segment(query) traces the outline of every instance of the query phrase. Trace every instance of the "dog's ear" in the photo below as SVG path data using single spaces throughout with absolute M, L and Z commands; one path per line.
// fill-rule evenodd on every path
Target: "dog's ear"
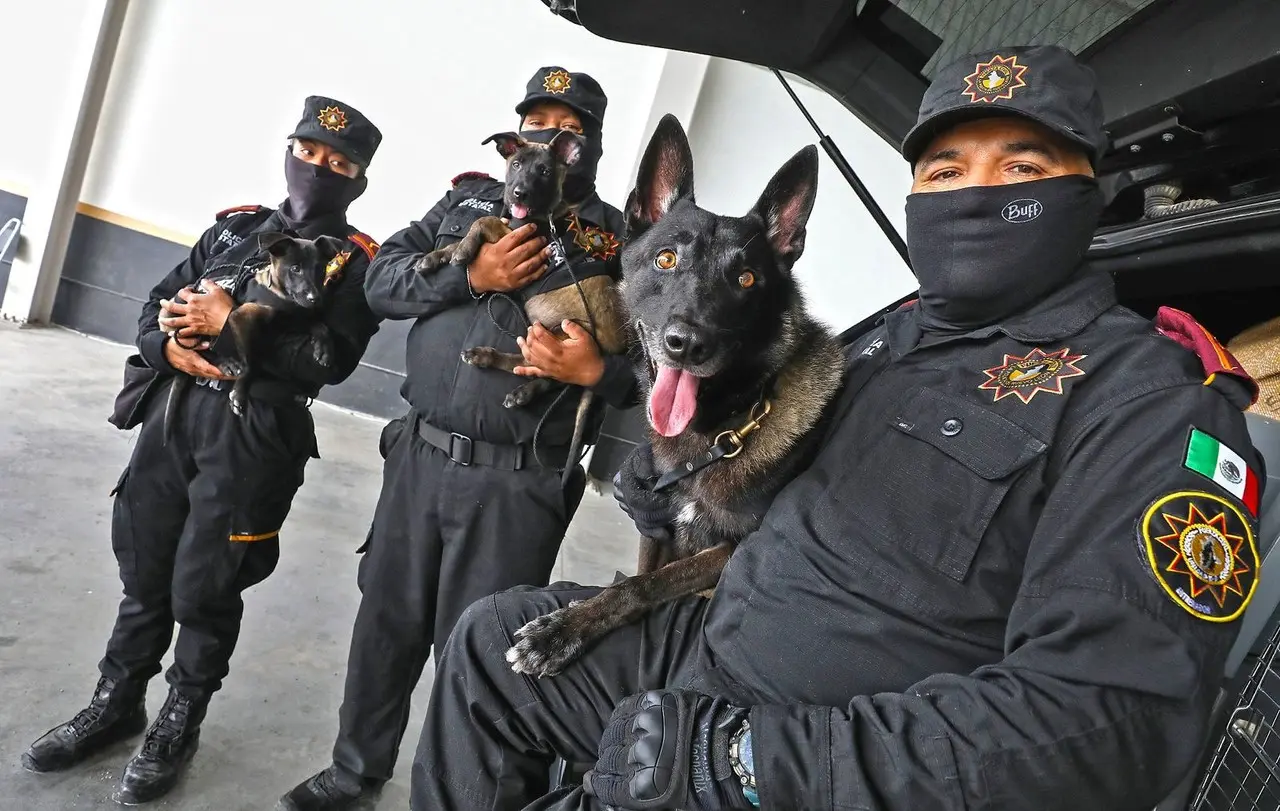
M 769 240 L 783 270 L 788 271 L 804 250 L 807 223 L 815 201 L 818 175 L 818 155 L 816 147 L 808 145 L 781 167 L 770 181 L 753 210 L 763 221 Z
M 272 256 L 282 256 L 286 254 L 290 248 L 293 237 L 285 233 L 273 231 L 269 232 L 263 232 L 259 234 L 257 239 L 259 248 L 266 251 Z
M 635 187 L 628 198 L 626 217 L 629 237 L 633 237 L 641 233 L 664 216 L 678 199 L 694 197 L 693 159 L 687 136 L 675 115 L 667 114 L 660 121 L 647 147 L 641 162 Z
M 584 140 L 582 136 L 567 130 L 563 130 L 553 138 L 548 147 L 561 163 L 566 166 L 573 166 L 579 161 L 584 149 Z
M 346 247 L 346 240 L 341 239 L 325 235 L 316 238 L 314 242 L 318 251 L 323 258 L 327 261 L 331 259 L 341 252 Z
M 514 132 L 495 133 L 483 141 L 481 145 L 495 142 L 498 153 L 505 159 L 509 159 L 517 152 L 528 143 L 527 141 Z

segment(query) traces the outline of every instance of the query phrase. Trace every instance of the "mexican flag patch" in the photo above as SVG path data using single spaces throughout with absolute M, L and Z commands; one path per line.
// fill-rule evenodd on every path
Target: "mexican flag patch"
M 1256 473 L 1247 466 L 1242 457 L 1226 445 L 1207 433 L 1193 427 L 1189 440 L 1184 465 L 1188 469 L 1212 480 L 1225 490 L 1235 496 L 1256 516 L 1259 508 L 1259 481 Z

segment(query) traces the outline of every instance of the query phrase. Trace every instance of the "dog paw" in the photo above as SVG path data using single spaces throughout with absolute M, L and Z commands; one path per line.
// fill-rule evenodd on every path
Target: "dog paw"
M 463 351 L 461 354 L 462 360 L 471 365 L 482 368 L 492 368 L 498 361 L 498 353 L 493 348 L 487 347 L 476 347 Z
M 223 374 L 234 377 L 238 377 L 244 374 L 247 370 L 246 365 L 238 359 L 230 358 L 218 359 L 217 367 Z
M 505 658 L 515 672 L 540 678 L 558 675 L 564 668 L 577 659 L 584 648 L 586 641 L 573 623 L 573 613 L 565 608 L 531 620 L 514 634 L 518 642 L 506 652 Z
M 424 274 L 431 273 L 450 263 L 451 255 L 448 251 L 437 250 L 426 254 L 417 262 L 417 270 Z
M 320 366 L 325 367 L 329 367 L 333 361 L 332 352 L 330 348 L 325 341 L 314 340 L 312 352 L 314 361 Z
M 238 417 L 243 417 L 247 404 L 245 398 L 233 389 L 229 396 L 230 407 L 233 414 Z
M 521 408 L 528 405 L 534 399 L 536 392 L 533 388 L 522 386 L 506 395 L 503 402 L 504 407 L 509 409 L 514 408 Z

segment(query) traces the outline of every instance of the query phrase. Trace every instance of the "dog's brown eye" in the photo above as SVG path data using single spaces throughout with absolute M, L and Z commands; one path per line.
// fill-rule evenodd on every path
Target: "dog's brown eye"
M 751 270 L 744 270 L 738 278 L 739 285 L 744 289 L 751 288 L 756 282 L 756 276 Z
M 665 270 L 669 270 L 675 267 L 677 263 L 677 256 L 675 252 L 670 250 L 664 250 L 658 254 L 655 260 L 655 265 L 658 269 Z

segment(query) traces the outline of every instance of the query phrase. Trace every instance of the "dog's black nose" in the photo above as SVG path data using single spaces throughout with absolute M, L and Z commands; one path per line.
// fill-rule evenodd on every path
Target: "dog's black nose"
M 673 361 L 690 364 L 699 364 L 709 360 L 714 350 L 714 345 L 710 334 L 688 322 L 682 321 L 671 321 L 663 332 L 663 340 L 666 353 Z
M 511 195 L 514 200 L 521 201 L 526 197 L 526 191 L 521 187 L 513 187 L 511 190 Z

